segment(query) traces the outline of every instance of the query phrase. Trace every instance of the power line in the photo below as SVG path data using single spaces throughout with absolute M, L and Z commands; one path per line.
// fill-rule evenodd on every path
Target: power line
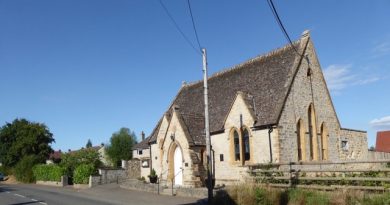
M 202 55 L 200 51 L 201 50 L 196 49 L 192 42 L 189 39 L 180 28 L 177 23 L 174 19 L 172 15 L 171 15 L 169 11 L 162 1 L 163 0 L 159 0 L 160 4 L 172 22 L 175 26 L 176 28 L 182 36 L 186 41 L 194 50 L 197 54 Z
M 272 12 L 274 17 L 278 24 L 282 32 L 287 40 L 290 44 L 294 50 L 298 55 L 301 55 L 296 49 L 293 44 L 290 37 L 289 37 L 288 33 L 285 28 L 279 16 L 274 4 L 272 0 L 267 0 L 267 2 Z
M 196 38 L 199 48 L 199 50 L 201 50 L 201 46 L 197 32 L 196 27 L 195 25 L 193 16 L 191 7 L 190 0 L 187 0 L 188 5 L 189 9 L 192 22 L 193 27 L 195 34 Z

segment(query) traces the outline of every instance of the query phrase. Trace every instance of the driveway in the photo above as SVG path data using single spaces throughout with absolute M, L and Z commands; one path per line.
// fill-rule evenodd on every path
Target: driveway
M 0 184 L 0 205 L 22 205 L 26 204 L 39 205 L 66 205 L 70 204 L 95 205 L 119 204 L 134 205 L 150 205 L 154 204 L 165 205 L 186 205 L 195 204 L 199 199 L 183 197 L 164 196 L 146 192 L 133 191 L 122 189 L 116 184 L 101 185 L 90 189 L 77 190 L 70 187 L 66 187 L 62 188 L 58 187 L 52 187 L 37 185 L 19 185 Z

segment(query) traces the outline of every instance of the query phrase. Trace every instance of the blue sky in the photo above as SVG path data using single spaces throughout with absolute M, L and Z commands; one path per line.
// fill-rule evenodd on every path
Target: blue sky
M 76 149 L 84 146 L 89 138 L 96 144 L 109 141 L 112 133 L 126 126 L 138 134 L 143 130 L 149 134 L 180 88 L 182 82 L 202 79 L 202 61 L 177 31 L 164 12 L 157 0 L 69 0 L 65 1 L 41 0 L 0 0 L 0 125 L 18 118 L 45 123 L 56 138 L 55 149 Z M 276 7 L 292 39 L 298 39 L 304 30 L 309 29 L 328 83 L 337 113 L 343 127 L 368 131 L 370 145 L 374 144 L 376 131 L 390 128 L 390 76 L 388 71 L 390 67 L 390 2 L 385 0 L 369 1 L 287 1 L 275 0 Z M 210 74 L 287 44 L 273 17 L 265 0 L 223 1 L 192 0 L 192 7 L 202 46 L 207 48 Z M 164 0 L 165 4 L 184 32 L 195 45 L 195 40 L 186 0 Z

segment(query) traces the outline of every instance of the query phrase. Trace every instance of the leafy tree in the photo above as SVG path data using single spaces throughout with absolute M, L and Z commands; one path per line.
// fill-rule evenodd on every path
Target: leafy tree
M 99 154 L 98 151 L 90 148 L 88 149 L 81 149 L 81 150 L 63 154 L 61 157 L 62 159 L 60 165 L 62 167 L 65 169 L 67 175 L 71 177 L 72 175 L 73 177 L 73 173 L 76 168 L 77 167 L 82 164 L 87 164 L 92 166 L 95 170 L 100 166 L 101 166 L 101 162 L 99 158 Z
M 39 161 L 39 159 L 34 155 L 27 155 L 29 156 L 24 156 L 15 166 L 14 170 L 14 174 L 17 180 L 22 182 L 29 183 L 34 182 L 35 180 L 33 172 L 33 168 Z
M 91 148 L 92 147 L 92 143 L 90 139 L 88 139 L 88 141 L 86 145 L 86 148 Z
M 50 145 L 51 143 L 55 142 L 53 135 L 49 130 L 46 125 L 40 123 L 30 122 L 25 119 L 15 119 L 12 123 L 8 123 L 0 128 L 0 160 L 4 166 L 9 167 L 13 167 L 23 158 L 27 156 L 34 156 L 37 162 L 45 162 L 45 161 L 49 155 L 53 151 Z
M 116 165 L 121 162 L 119 161 L 122 160 L 128 160 L 132 158 L 132 148 L 133 146 L 136 142 L 136 137 L 135 133 L 130 131 L 130 129 L 126 128 L 122 128 L 117 132 L 113 133 L 113 134 L 110 140 L 110 144 L 106 146 L 106 152 L 109 157 L 114 164 Z

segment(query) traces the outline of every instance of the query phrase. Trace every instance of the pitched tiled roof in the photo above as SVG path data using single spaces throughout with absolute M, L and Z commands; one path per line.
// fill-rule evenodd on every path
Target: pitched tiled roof
M 246 103 L 255 115 L 256 121 L 253 126 L 276 125 L 281 112 L 290 87 L 295 70 L 295 61 L 298 56 L 291 45 L 288 45 L 264 55 L 256 57 L 234 67 L 215 74 L 208 78 L 209 100 L 210 132 L 217 132 L 223 129 L 224 121 L 230 110 L 231 106 L 237 95 L 237 93 L 242 92 Z M 200 118 L 204 113 L 203 80 L 183 86 L 180 90 L 176 97 L 168 109 L 167 114 L 171 115 L 173 106 L 177 106 L 180 112 L 192 138 L 196 141 L 204 144 L 203 134 L 204 124 L 204 120 Z M 292 43 L 299 51 L 302 39 Z M 188 113 L 192 113 L 192 118 Z M 155 138 L 151 138 L 151 141 L 155 140 Z
M 190 136 L 187 137 L 191 138 L 187 140 L 194 145 L 204 145 L 205 143 L 204 123 L 204 115 L 185 113 L 180 113 L 180 115 L 186 129 Z
M 133 146 L 133 150 L 140 149 L 148 149 L 149 147 L 149 141 L 151 136 L 150 136 L 146 138 L 145 139 L 138 143 Z
M 375 151 L 382 152 L 390 152 L 390 131 L 380 131 L 382 132 L 377 132 L 376 144 Z

